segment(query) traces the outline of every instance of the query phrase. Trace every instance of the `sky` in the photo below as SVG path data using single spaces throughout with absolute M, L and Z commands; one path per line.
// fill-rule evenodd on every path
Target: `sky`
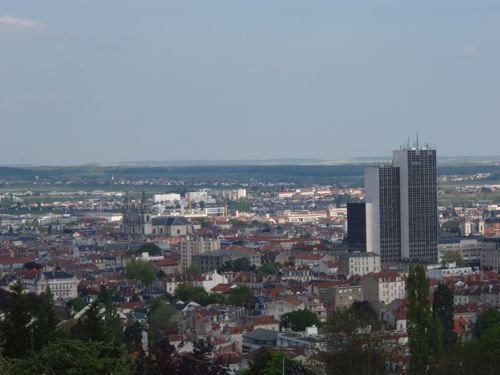
M 309 158 L 330 160 L 389 155 L 418 131 L 421 143 L 428 142 L 443 156 L 466 155 L 499 155 L 500 123 L 500 0 L 420 0 L 416 1 L 384 0 L 73 0 L 0 0 L 0 165 L 111 163 L 123 161 L 217 160 L 258 160 L 284 158 Z

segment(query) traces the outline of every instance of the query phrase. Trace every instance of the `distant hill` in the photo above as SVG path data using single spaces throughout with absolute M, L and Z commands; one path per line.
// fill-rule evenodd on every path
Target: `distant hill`
M 369 162 L 363 163 L 328 165 L 330 164 L 310 165 L 284 164 L 280 165 L 209 165 L 187 166 L 145 166 L 128 165 L 108 166 L 94 165 L 54 167 L 0 167 L 0 179 L 15 180 L 33 180 L 37 176 L 41 178 L 54 178 L 59 179 L 79 177 L 84 178 L 109 178 L 112 174 L 116 177 L 133 178 L 143 178 L 166 177 L 177 179 L 203 179 L 210 181 L 225 179 L 232 179 L 240 181 L 249 181 L 253 179 L 261 181 L 275 181 L 327 183 L 344 179 L 361 179 L 364 174 L 364 169 Z M 492 162 L 469 162 L 465 163 L 441 161 L 438 168 L 438 175 L 486 173 L 493 173 L 495 178 L 500 176 L 500 166 Z

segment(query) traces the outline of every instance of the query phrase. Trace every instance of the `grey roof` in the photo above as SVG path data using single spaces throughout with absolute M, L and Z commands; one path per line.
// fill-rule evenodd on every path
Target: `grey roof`
M 153 217 L 152 220 L 152 225 L 162 225 L 166 226 L 181 225 L 187 225 L 189 224 L 188 220 L 184 217 L 176 216 L 174 217 L 162 216 L 158 217 Z
M 266 329 L 258 328 L 250 332 L 245 333 L 243 336 L 257 341 L 277 341 L 277 337 L 278 335 L 277 331 L 270 330 Z
M 51 271 L 49 272 L 45 272 L 43 273 L 45 278 L 50 279 L 69 279 L 73 278 L 73 275 L 63 271 Z

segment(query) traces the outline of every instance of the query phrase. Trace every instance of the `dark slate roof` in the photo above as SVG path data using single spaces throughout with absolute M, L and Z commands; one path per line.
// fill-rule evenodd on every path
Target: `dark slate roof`
M 277 331 L 270 330 L 266 329 L 258 328 L 250 332 L 245 333 L 243 336 L 257 341 L 277 341 L 277 335 L 278 335 Z
M 152 220 L 152 225 L 162 225 L 166 226 L 181 225 L 187 225 L 189 224 L 188 220 L 184 217 L 179 217 L 181 216 L 175 217 L 162 216 L 158 217 L 153 217 Z
M 73 278 L 73 275 L 63 271 L 53 271 L 49 272 L 45 272 L 43 273 L 46 279 L 69 279 Z

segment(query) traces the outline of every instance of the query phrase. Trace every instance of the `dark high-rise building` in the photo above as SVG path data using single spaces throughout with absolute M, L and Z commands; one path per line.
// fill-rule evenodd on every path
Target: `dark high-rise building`
M 438 227 L 437 206 L 437 176 L 436 149 L 416 148 L 393 151 L 393 165 L 400 169 L 401 205 L 401 254 L 402 258 L 412 259 L 431 262 L 437 262 L 438 255 L 437 248 L 438 243 L 437 236 Z
M 371 251 L 381 254 L 381 262 L 391 262 L 408 259 L 426 262 L 437 262 L 437 232 L 438 228 L 437 209 L 437 183 L 436 150 L 417 147 L 393 151 L 393 166 L 375 167 L 365 169 L 366 205 L 366 227 L 367 251 Z
M 347 242 L 349 251 L 366 251 L 366 215 L 365 202 L 361 203 L 347 203 Z
M 384 167 L 370 167 L 365 170 L 365 174 L 367 221 L 367 246 L 368 250 L 380 254 L 382 262 L 398 262 L 401 258 L 401 236 L 400 213 L 401 209 L 400 202 L 400 179 L 399 168 L 389 166 Z

